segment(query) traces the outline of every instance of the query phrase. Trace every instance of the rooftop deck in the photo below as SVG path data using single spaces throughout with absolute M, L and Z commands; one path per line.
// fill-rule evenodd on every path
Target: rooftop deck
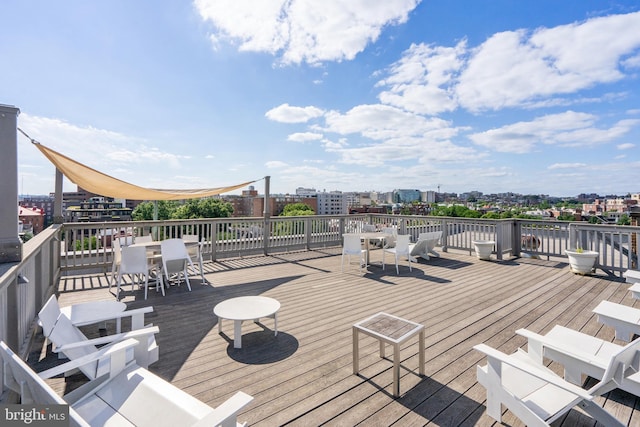
M 599 325 L 591 311 L 602 299 L 637 306 L 621 279 L 603 275 L 585 276 L 570 274 L 566 260 L 517 259 L 500 261 L 480 261 L 466 253 L 444 252 L 440 257 L 414 264 L 412 273 L 404 263 L 398 276 L 393 265 L 369 267 L 364 275 L 354 263 L 340 271 L 340 247 L 322 250 L 230 259 L 204 265 L 211 285 L 204 285 L 193 275 L 191 293 L 185 286 L 169 288 L 166 298 L 150 290 L 150 298 L 145 302 L 143 291 L 124 286 L 123 300 L 132 308 L 153 304 L 155 310 L 146 320 L 159 326 L 160 360 L 150 370 L 214 407 L 240 389 L 256 398 L 239 419 L 253 425 L 336 425 L 405 426 L 424 425 L 463 426 L 495 424 L 485 413 L 485 389 L 476 382 L 476 365 L 485 361 L 471 346 L 482 342 L 509 353 L 526 342 L 513 332 L 520 327 L 544 333 L 557 323 L 614 341 L 613 329 Z M 381 310 L 426 325 L 426 377 L 418 377 L 418 346 L 413 338 L 403 348 L 399 399 L 392 398 L 392 360 L 379 358 L 377 340 L 361 336 L 359 376 L 352 374 L 352 325 Z M 224 321 L 222 337 L 211 308 L 220 301 L 242 295 L 265 295 L 281 301 L 277 338 L 272 334 L 273 321 L 267 318 L 259 325 L 247 321 L 243 327 L 243 349 L 233 349 L 233 322 Z M 115 298 L 108 290 L 106 275 L 64 276 L 59 284 L 61 306 L 91 300 Z M 596 400 L 627 425 L 640 425 L 640 399 L 624 392 L 616 391 Z M 28 360 L 38 371 L 58 361 L 49 351 L 43 351 L 40 332 Z M 592 425 L 591 419 L 574 410 L 558 426 Z M 60 393 L 74 387 L 81 378 L 80 374 L 66 379 L 49 380 Z M 523 425 L 508 412 L 502 422 L 511 425 Z M 371 261 L 380 263 L 381 250 L 373 250 Z M 97 326 L 83 328 L 88 335 L 98 335 Z M 559 373 L 560 366 L 551 365 Z

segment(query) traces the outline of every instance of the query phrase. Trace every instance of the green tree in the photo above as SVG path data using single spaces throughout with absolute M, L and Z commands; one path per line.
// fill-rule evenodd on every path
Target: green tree
M 230 203 L 217 199 L 205 198 L 207 199 L 190 199 L 184 204 L 177 207 L 171 214 L 171 219 L 185 219 L 208 218 L 219 218 L 230 217 L 233 212 L 233 208 Z
M 501 217 L 501 215 L 499 213 L 495 212 L 488 212 L 481 216 L 481 218 L 488 219 L 500 219 Z
M 284 207 L 282 212 L 279 216 L 294 216 L 311 215 L 315 215 L 314 210 L 309 206 L 303 203 L 292 203 L 294 204 L 289 204 Z
M 631 221 L 629 215 L 625 214 L 621 215 L 617 222 L 618 225 L 631 225 Z
M 140 203 L 133 211 L 132 216 L 133 220 L 137 221 L 150 220 L 154 220 L 154 202 L 150 201 Z M 174 201 L 165 201 L 161 200 L 156 202 L 158 207 L 158 220 L 166 220 L 171 219 L 173 213 L 178 206 L 178 202 Z
M 77 240 L 75 243 L 75 249 L 76 251 L 83 250 L 97 249 L 98 247 L 98 241 L 95 235 L 90 237 L 86 237 L 81 240 Z

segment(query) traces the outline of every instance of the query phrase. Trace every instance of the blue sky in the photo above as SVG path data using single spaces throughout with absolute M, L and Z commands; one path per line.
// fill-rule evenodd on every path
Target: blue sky
M 38 142 L 105 173 L 144 187 L 185 189 L 226 186 L 271 175 L 271 193 L 294 193 L 297 186 L 329 191 L 390 191 L 397 187 L 452 192 L 478 191 L 571 196 L 584 192 L 621 195 L 640 192 L 640 4 L 635 1 L 547 0 L 440 1 L 396 0 L 246 0 L 76 1 L 4 0 L 0 16 L 0 102 L 20 108 L 19 126 Z M 54 190 L 54 167 L 21 134 L 18 139 L 20 194 L 46 194 Z M 65 179 L 65 191 L 76 187 Z

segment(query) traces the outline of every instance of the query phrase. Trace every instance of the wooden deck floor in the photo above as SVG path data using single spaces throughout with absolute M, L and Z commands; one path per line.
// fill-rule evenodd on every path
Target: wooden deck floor
M 476 365 L 485 361 L 471 346 L 484 342 L 509 354 L 526 341 L 513 332 L 520 327 L 544 333 L 557 323 L 614 341 L 613 329 L 599 325 L 590 310 L 603 299 L 634 305 L 625 283 L 602 274 L 588 277 L 571 274 L 566 262 L 529 259 L 481 261 L 464 253 L 443 253 L 440 257 L 414 264 L 412 273 L 402 264 L 399 276 L 391 264 L 384 270 L 372 265 L 364 275 L 354 263 L 340 272 L 340 247 L 319 251 L 291 253 L 276 256 L 233 259 L 204 265 L 211 285 L 204 285 L 194 276 L 190 293 L 185 286 L 171 288 L 165 298 L 151 290 L 147 302 L 142 291 L 125 288 L 123 301 L 132 308 L 153 304 L 154 312 L 146 320 L 159 326 L 160 359 L 150 370 L 214 407 L 240 389 L 256 398 L 239 419 L 252 425 L 267 426 L 365 425 L 370 426 L 466 426 L 495 424 L 485 413 L 485 389 L 476 382 Z M 402 347 L 401 398 L 392 398 L 392 360 L 379 358 L 377 340 L 361 336 L 359 376 L 352 374 L 352 325 L 380 310 L 426 325 L 426 377 L 418 376 L 418 346 L 415 338 Z M 243 349 L 233 349 L 233 322 L 223 322 L 223 332 L 229 336 L 219 335 L 217 321 L 212 312 L 213 305 L 228 298 L 246 295 L 265 295 L 281 301 L 277 338 L 273 336 L 273 319 L 263 320 L 261 325 L 250 322 L 243 325 Z M 105 274 L 64 277 L 59 286 L 61 306 L 91 300 L 115 298 L 109 291 Z M 623 392 L 615 391 L 597 400 L 628 426 L 640 425 L 640 399 Z M 38 339 L 30 360 L 38 371 L 56 359 L 42 350 L 42 339 Z M 593 425 L 591 419 L 574 410 L 558 426 Z M 73 387 L 74 378 L 50 380 L 60 393 Z M 509 425 L 523 425 L 508 411 L 502 421 Z M 97 326 L 83 328 L 89 336 L 98 334 Z M 381 250 L 372 251 L 372 261 L 380 262 Z

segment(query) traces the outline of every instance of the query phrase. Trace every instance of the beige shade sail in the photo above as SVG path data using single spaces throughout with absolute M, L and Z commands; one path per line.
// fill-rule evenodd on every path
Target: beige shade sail
M 102 196 L 135 200 L 178 200 L 200 198 L 216 195 L 242 188 L 257 181 L 255 180 L 224 187 L 197 189 L 154 189 L 141 187 L 110 176 L 96 170 L 78 162 L 37 142 L 32 142 L 56 167 L 65 176 L 75 184 L 88 191 Z

